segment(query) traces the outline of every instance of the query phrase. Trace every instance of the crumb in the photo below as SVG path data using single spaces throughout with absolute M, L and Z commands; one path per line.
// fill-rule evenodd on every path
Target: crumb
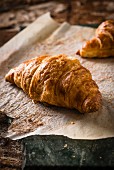
M 71 123 L 70 121 L 70 124 L 74 124 L 76 123 L 72 121 Z
M 67 146 L 67 144 L 65 144 L 64 147 L 65 149 Z
M 65 43 L 63 42 L 59 40 L 59 41 L 56 42 L 56 45 L 60 45 Z
M 75 155 L 72 155 L 73 158 L 75 158 Z

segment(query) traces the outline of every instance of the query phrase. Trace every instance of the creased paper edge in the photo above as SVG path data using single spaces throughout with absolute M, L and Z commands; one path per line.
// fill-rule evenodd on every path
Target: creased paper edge
M 45 39 L 46 37 L 43 38 L 39 36 L 37 36 L 35 37 L 37 38 L 32 41 L 27 41 L 26 43 L 26 38 L 25 40 L 24 38 L 25 42 L 23 41 L 21 45 L 20 43 L 17 49 L 18 52 L 19 49 L 23 49 L 22 48 L 30 45 L 34 43 L 36 42 L 34 41 L 40 41 Z M 57 37 L 58 35 L 59 30 L 61 33 L 61 30 L 65 30 L 57 27 L 61 26 L 57 23 L 52 19 L 51 18 L 48 12 L 47 14 L 46 13 L 45 16 L 48 15 L 47 16 L 49 19 L 50 20 L 52 21 L 52 25 L 53 24 L 56 24 L 56 26 L 54 26 L 54 28 L 50 34 L 54 32 L 55 32 L 55 35 L 57 30 Z M 13 41 L 14 38 L 16 38 L 16 36 L 7 43 L 2 47 L 8 48 L 6 47 L 8 47 L 8 43 L 12 43 L 13 44 L 15 40 Z M 17 35 L 18 37 L 20 35 L 19 39 L 22 35 L 21 33 L 24 32 L 24 34 L 27 33 L 23 31 L 27 30 L 28 27 L 27 28 Z M 66 135 L 64 135 L 60 133 L 61 134 L 57 134 L 59 133 L 57 131 L 54 135 L 60 135 L 66 136 L 69 137 Z M 36 34 L 40 34 L 41 33 L 42 35 L 42 30 L 42 29 L 38 31 L 40 32 L 35 32 Z M 69 28 L 69 24 L 68 26 L 67 23 L 65 23 L 64 25 L 63 23 L 63 28 L 67 25 L 67 28 Z M 32 26 L 32 24 L 35 24 L 36 20 L 35 22 L 31 24 L 29 27 L 30 29 L 27 31 L 31 32 L 30 31 L 31 27 L 30 26 Z M 34 37 L 36 35 L 31 34 L 31 35 L 28 36 L 32 36 L 30 38 Z M 52 135 L 54 134 L 52 132 L 47 135 Z M 6 55 L 9 57 L 7 58 L 9 58 L 11 54 Z M 41 135 L 46 135 L 44 134 L 38 134 Z M 3 62 L 5 60 L 3 57 Z M 44 29 L 45 32 L 45 27 L 43 27 Z M 43 17 L 44 15 L 42 16 L 40 17 Z M 5 51 L 4 51 L 5 53 L 7 52 Z M 39 20 L 38 23 L 39 25 Z M 14 138 L 13 140 L 15 140 Z M 91 140 L 93 140 L 92 138 Z M 48 35 L 49 37 L 49 34 Z M 57 38 L 58 40 L 58 37 Z M 24 43 L 26 44 L 23 44 Z M 10 48 L 10 45 L 9 46 Z M 54 21 L 54 23 L 53 22 Z
M 49 12 L 39 17 L 32 23 L 26 28 L 15 36 L 0 48 L 0 64 L 2 64 L 2 62 L 8 59 L 12 54 L 16 52 L 20 49 L 22 50 L 23 49 L 33 44 L 37 41 L 41 42 L 42 41 L 45 39 L 61 25 L 55 21 L 55 20 L 50 17 L 50 13 Z M 45 24 L 42 23 L 46 22 L 45 23 Z M 51 28 L 50 26 L 51 24 Z

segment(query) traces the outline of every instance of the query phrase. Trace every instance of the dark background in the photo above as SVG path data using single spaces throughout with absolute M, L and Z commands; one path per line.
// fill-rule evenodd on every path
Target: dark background
M 27 26 L 32 22 L 38 17 L 43 14 L 49 11 L 54 19 L 61 23 L 62 22 L 66 21 L 72 24 L 79 24 L 83 25 L 87 24 L 92 25 L 100 24 L 103 21 L 109 19 L 113 19 L 114 17 L 114 0 L 0 0 L 0 46 L 1 46 L 20 31 L 21 30 Z

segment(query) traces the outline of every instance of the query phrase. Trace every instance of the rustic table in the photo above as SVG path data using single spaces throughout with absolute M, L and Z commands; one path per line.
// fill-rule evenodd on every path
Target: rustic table
M 26 149 L 26 164 L 25 169 L 29 170 L 30 169 L 41 167 L 48 167 L 46 166 L 52 167 L 52 166 L 60 168 L 63 167 L 74 167 L 78 169 L 85 168 L 83 167 L 90 168 L 107 168 L 109 169 L 114 167 L 114 138 L 98 140 L 73 140 L 66 137 L 60 136 L 32 136 L 34 137 L 29 137 L 23 140 L 24 145 Z
M 49 167 L 59 169 L 65 167 L 77 167 L 77 169 L 81 169 L 85 167 L 90 168 L 90 167 L 99 168 L 114 168 L 114 138 L 105 139 L 99 140 L 73 140 L 66 137 L 60 136 L 34 136 L 28 137 L 22 140 L 13 141 L 9 139 L 3 137 L 8 127 L 10 120 L 4 113 L 0 113 L 0 170 L 18 170 L 23 168 L 28 170 L 41 168 L 41 169 Z M 114 19 L 114 0 L 105 0 L 101 1 L 95 0 L 70 0 L 67 1 L 63 0 L 56 1 L 42 0 L 18 0 L 14 2 L 13 0 L 4 0 L 0 2 L 0 47 L 36 19 L 36 18 L 45 13 L 49 11 L 54 19 L 58 22 L 62 22 L 66 21 L 71 24 L 75 24 L 95 26 L 100 24 L 103 21 L 107 19 Z

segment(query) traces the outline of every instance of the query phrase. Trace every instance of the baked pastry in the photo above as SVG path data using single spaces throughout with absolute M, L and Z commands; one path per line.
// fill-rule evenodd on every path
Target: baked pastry
M 82 57 L 90 57 L 88 58 L 97 57 L 107 57 L 114 56 L 114 20 L 109 20 L 107 21 L 106 21 L 100 24 L 98 28 L 97 27 L 96 32 L 95 37 L 94 37 L 90 40 L 87 41 L 82 48 L 82 49 L 79 50 L 75 53 L 81 56 Z
M 63 55 L 51 56 L 41 56 L 27 61 L 12 69 L 6 74 L 5 79 L 5 80 L 15 84 L 19 87 L 23 89 L 35 102 L 43 102 L 47 103 L 51 105 L 59 106 L 69 108 L 74 108 L 78 110 L 83 113 L 93 112 L 98 110 L 101 104 L 101 93 L 100 93 L 97 85 L 93 79 L 92 81 L 92 77 L 90 71 L 83 67 L 78 60 L 71 57 L 66 57 L 68 56 L 61 54 Z

